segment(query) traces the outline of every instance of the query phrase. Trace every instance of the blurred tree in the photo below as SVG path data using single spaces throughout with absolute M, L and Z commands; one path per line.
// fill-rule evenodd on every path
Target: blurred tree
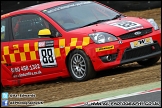
M 123 12 L 133 10 L 143 10 L 156 8 L 161 7 L 161 1 L 97 1 L 104 4 L 120 12 Z M 11 11 L 13 11 L 24 8 L 30 6 L 42 3 L 48 2 L 50 1 L 1 1 L 1 14 L 3 14 L 7 13 Z

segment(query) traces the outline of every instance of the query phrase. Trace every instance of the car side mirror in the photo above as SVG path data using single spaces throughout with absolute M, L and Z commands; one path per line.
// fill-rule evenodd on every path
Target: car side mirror
M 51 38 L 51 31 L 48 29 L 41 29 L 40 31 L 39 29 L 38 36 L 43 37 L 49 37 L 50 36 Z

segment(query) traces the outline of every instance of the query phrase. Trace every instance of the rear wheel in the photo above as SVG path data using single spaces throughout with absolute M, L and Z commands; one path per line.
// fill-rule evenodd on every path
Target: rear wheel
M 85 81 L 95 77 L 96 73 L 94 70 L 93 66 L 90 59 L 85 53 L 84 51 L 80 50 L 75 50 L 70 54 L 68 64 L 69 71 L 72 77 L 75 81 Z
M 137 61 L 138 64 L 145 66 L 150 66 L 156 64 L 154 63 L 158 63 L 157 62 L 160 58 L 161 54 L 160 56 L 152 57 L 154 58 L 146 59 L 141 61 Z

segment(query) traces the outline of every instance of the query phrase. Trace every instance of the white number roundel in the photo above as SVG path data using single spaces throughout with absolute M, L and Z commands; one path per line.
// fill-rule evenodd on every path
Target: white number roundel
M 45 67 L 56 66 L 57 65 L 54 53 L 54 47 L 49 47 L 47 48 L 39 48 L 40 61 L 42 66 Z
M 130 21 L 119 21 L 121 22 L 116 22 L 109 25 L 111 25 L 116 26 L 122 28 L 126 30 L 129 30 L 137 28 L 142 27 L 142 25 L 138 23 Z

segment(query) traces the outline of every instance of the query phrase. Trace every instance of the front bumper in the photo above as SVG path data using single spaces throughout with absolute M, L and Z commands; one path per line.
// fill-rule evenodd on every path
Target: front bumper
M 129 63 L 149 58 L 160 55 L 161 53 L 161 31 L 159 30 L 157 31 L 155 31 L 147 35 L 142 36 L 135 38 L 124 40 L 118 39 L 122 41 L 122 43 L 121 43 L 118 41 L 113 42 L 109 43 L 101 44 L 91 44 L 86 47 L 85 50 L 87 54 L 90 58 L 94 67 L 95 70 L 98 71 L 111 68 L 127 63 Z M 154 43 L 143 46 L 133 49 L 131 48 L 130 43 L 131 42 L 142 39 L 147 38 L 151 36 L 154 42 Z M 111 55 L 115 56 L 112 61 L 108 62 L 105 62 L 103 59 L 104 56 L 105 58 L 108 56 Z M 106 47 L 110 47 L 111 46 L 115 48 L 110 49 L 106 49 Z M 99 48 L 101 49 L 101 51 L 95 50 Z M 152 49 L 153 46 L 156 49 Z

